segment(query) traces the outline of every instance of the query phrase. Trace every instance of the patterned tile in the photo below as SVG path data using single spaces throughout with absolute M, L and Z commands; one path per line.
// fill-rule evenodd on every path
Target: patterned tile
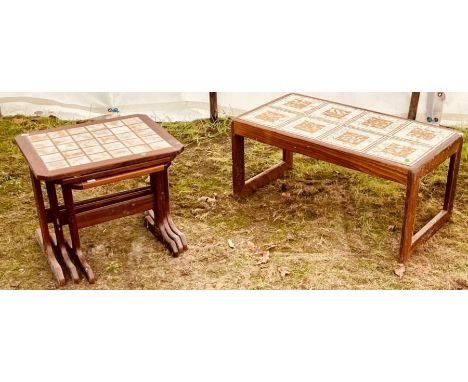
M 322 101 L 311 98 L 298 95 L 290 95 L 286 97 L 271 104 L 271 106 L 279 108 L 295 113 L 305 113 L 317 107 L 323 103 Z
M 395 138 L 396 137 L 426 145 L 436 146 L 444 141 L 448 138 L 453 135 L 453 131 L 419 123 L 413 122 L 395 134 Z
M 408 123 L 408 120 L 401 119 L 375 113 L 367 113 L 354 121 L 349 124 L 352 127 L 365 130 L 374 132 L 380 134 L 386 135 L 396 131 L 404 125 Z
M 412 165 L 420 159 L 431 150 L 431 147 L 409 142 L 402 142 L 400 139 L 390 138 L 378 144 L 370 149 L 368 153 L 387 160 L 407 165 Z
M 303 117 L 292 122 L 281 128 L 283 130 L 293 134 L 313 139 L 325 134 L 336 128 L 336 125 L 331 123 L 308 116 L 309 117 Z
M 242 119 L 248 121 L 256 123 L 264 126 L 271 127 L 278 127 L 285 124 L 290 122 L 298 117 L 297 114 L 292 113 L 281 110 L 275 108 L 269 107 L 264 107 L 254 111 L 248 114 L 243 116 Z
M 382 138 L 382 136 L 377 134 L 347 127 L 341 127 L 323 139 L 324 142 L 356 151 L 362 151 L 369 147 L 376 142 Z
M 363 112 L 362 110 L 338 104 L 328 103 L 318 109 L 311 112 L 310 115 L 331 122 L 342 124 L 350 121 L 357 116 Z

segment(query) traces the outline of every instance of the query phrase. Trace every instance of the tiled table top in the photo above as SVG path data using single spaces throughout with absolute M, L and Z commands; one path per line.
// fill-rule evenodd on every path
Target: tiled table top
M 172 146 L 166 140 L 139 117 L 133 117 L 82 126 L 73 127 L 73 126 L 51 131 L 46 131 L 38 133 L 25 134 L 35 152 L 48 170 L 68 169 L 72 167 L 99 162 L 116 158 L 121 158 L 137 154 L 141 154 L 164 149 Z
M 414 164 L 443 142 L 460 133 L 446 128 L 442 128 L 401 118 L 395 117 L 297 94 L 291 94 L 241 115 L 238 119 L 305 138 L 309 140 L 322 142 L 409 166 Z

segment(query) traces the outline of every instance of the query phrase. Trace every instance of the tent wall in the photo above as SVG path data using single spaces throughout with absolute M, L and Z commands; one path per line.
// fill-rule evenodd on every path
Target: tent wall
M 191 120 L 209 117 L 209 101 L 208 92 L 179 93 L 175 92 L 157 93 L 103 93 L 0 93 L 0 109 L 3 115 L 54 115 L 60 118 L 69 119 L 85 119 L 108 113 L 108 108 L 117 107 L 121 114 L 138 113 L 144 113 L 159 121 Z M 314 96 L 395 115 L 406 116 L 411 93 L 352 93 L 304 93 Z M 218 92 L 219 113 L 226 115 L 236 115 L 286 93 L 268 93 L 254 92 L 248 93 Z M 444 103 L 442 124 L 461 126 L 468 126 L 468 93 L 447 93 Z M 427 94 L 422 92 L 417 120 L 425 120 Z

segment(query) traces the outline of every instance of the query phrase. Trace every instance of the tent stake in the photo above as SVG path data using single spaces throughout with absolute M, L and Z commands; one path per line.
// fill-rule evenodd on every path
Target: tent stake
M 408 115 L 408 119 L 414 120 L 416 119 L 419 101 L 420 96 L 420 92 L 412 92 Z

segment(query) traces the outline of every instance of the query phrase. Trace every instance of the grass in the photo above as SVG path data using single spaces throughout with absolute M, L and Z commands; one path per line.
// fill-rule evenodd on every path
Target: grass
M 230 121 L 223 120 L 214 125 L 205 120 L 186 123 L 165 123 L 167 130 L 186 145 L 186 149 L 172 164 L 170 174 L 171 204 L 174 220 L 188 238 L 190 250 L 178 258 L 173 258 L 143 227 L 141 216 L 132 216 L 81 230 L 81 236 L 84 249 L 98 280 L 94 286 L 84 281 L 77 285 L 68 283 L 65 289 L 468 289 L 468 144 L 464 148 L 453 219 L 412 256 L 402 279 L 393 274 L 397 261 L 405 189 L 400 185 L 295 154 L 295 168 L 283 178 L 261 189 L 251 196 L 239 201 L 231 197 Z M 0 117 L 0 289 L 51 289 L 56 287 L 45 257 L 38 248 L 33 235 L 37 222 L 27 165 L 12 139 L 22 132 L 53 127 L 68 123 L 54 118 Z M 417 224 L 419 228 L 435 214 L 442 205 L 447 164 L 425 179 L 421 188 Z M 279 150 L 248 140 L 246 148 L 248 175 L 252 175 L 275 163 L 281 156 Z M 144 178 L 77 194 L 80 198 L 144 184 Z M 261 254 L 268 249 L 270 253 L 269 262 L 260 263 Z M 215 202 L 204 201 L 203 197 L 215 198 Z M 233 240 L 234 248 L 228 246 L 227 239 Z M 282 275 L 280 269 L 288 271 Z

